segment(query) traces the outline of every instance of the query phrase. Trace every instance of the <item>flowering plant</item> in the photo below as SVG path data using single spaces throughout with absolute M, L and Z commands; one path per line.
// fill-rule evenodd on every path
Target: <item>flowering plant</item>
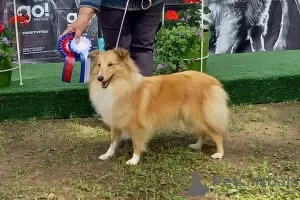
M 203 7 L 203 14 L 202 11 L 202 4 L 200 0 L 184 0 L 185 3 L 182 10 L 178 11 L 168 10 L 165 15 L 165 22 L 158 32 L 155 38 L 154 53 L 155 56 L 154 59 L 155 64 L 154 69 L 154 74 L 166 74 L 173 73 L 179 71 L 183 71 L 187 70 L 188 65 L 192 62 L 199 57 L 194 58 L 190 59 L 186 59 L 189 54 L 192 51 L 197 53 L 201 51 L 201 41 L 205 39 L 203 33 L 209 31 L 205 27 L 201 27 L 202 17 L 206 14 L 210 13 L 210 11 L 207 7 Z M 207 25 L 208 23 L 203 19 L 204 24 Z
M 15 41 L 15 34 L 14 30 L 8 27 L 5 23 L 1 22 L 0 23 L 0 57 L 8 57 L 12 59 L 15 55 L 15 51 L 14 47 Z M 20 12 L 18 16 L 13 16 L 10 20 L 11 23 L 13 24 L 17 23 L 21 24 L 25 26 L 28 25 L 29 16 L 26 14 L 22 14 Z

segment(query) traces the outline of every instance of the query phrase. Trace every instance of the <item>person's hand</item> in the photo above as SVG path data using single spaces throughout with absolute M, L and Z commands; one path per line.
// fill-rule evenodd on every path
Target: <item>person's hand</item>
M 90 20 L 94 13 L 94 10 L 90 8 L 86 7 L 82 7 L 81 9 L 80 7 L 78 18 L 71 24 L 68 27 L 63 33 L 63 35 L 64 35 L 68 33 L 75 33 L 75 42 L 78 43 L 80 39 L 81 36 L 88 26 Z

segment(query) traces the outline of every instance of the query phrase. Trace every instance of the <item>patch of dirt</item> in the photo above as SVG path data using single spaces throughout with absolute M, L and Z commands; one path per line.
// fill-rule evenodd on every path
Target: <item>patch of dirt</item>
M 228 162 L 236 163 L 243 160 L 243 157 L 253 156 L 254 158 L 273 157 L 274 160 L 283 159 L 300 160 L 300 108 L 299 103 L 284 103 L 282 104 L 273 104 L 250 106 L 235 108 L 233 110 L 232 122 L 230 139 L 226 143 L 227 148 Z
M 32 120 L 20 122 L 0 122 L 0 199 L 32 199 L 36 198 L 53 199 L 146 199 L 156 198 L 173 199 L 177 195 L 174 188 L 184 188 L 188 183 L 189 179 L 185 179 L 182 183 L 177 183 L 175 179 L 180 178 L 185 173 L 195 170 L 201 171 L 204 178 L 208 180 L 213 174 L 220 173 L 234 174 L 242 172 L 245 168 L 254 167 L 267 159 L 270 169 L 278 173 L 283 173 L 292 175 L 299 174 L 300 168 L 298 161 L 300 161 L 300 102 L 295 102 L 274 104 L 255 105 L 232 107 L 232 120 L 229 137 L 225 143 L 225 158 L 221 161 L 212 160 L 209 156 L 215 152 L 215 144 L 207 144 L 203 146 L 202 154 L 188 149 L 187 145 L 195 140 L 194 136 L 185 137 L 186 133 L 176 135 L 167 133 L 150 142 L 148 151 L 142 158 L 138 168 L 130 168 L 124 164 L 131 157 L 132 147 L 130 142 L 126 143 L 120 147 L 115 157 L 106 162 L 101 162 L 97 157 L 106 151 L 109 146 L 109 135 L 107 131 L 107 127 L 103 127 L 101 121 L 96 118 L 60 120 Z M 168 177 L 167 181 L 170 186 L 157 186 L 162 177 Z M 127 181 L 137 185 L 129 187 Z M 138 193 L 134 188 L 140 188 Z M 144 179 L 143 176 L 152 178 Z

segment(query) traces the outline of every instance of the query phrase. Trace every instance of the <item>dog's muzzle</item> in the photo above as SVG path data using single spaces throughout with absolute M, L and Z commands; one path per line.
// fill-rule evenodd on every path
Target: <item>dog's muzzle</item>
M 98 78 L 98 81 L 102 82 L 104 79 L 104 77 L 102 76 L 98 76 L 97 80 Z
M 98 76 L 97 78 L 99 82 L 101 82 L 102 87 L 103 89 L 107 88 L 111 81 L 114 75 L 113 74 L 110 78 L 105 81 L 104 82 L 104 77 L 102 76 Z

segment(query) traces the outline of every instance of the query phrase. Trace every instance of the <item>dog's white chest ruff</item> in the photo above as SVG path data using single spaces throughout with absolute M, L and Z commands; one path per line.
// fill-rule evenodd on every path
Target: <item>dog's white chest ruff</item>
M 109 86 L 105 89 L 99 89 L 97 92 L 95 89 L 91 91 L 90 92 L 90 99 L 97 113 L 97 114 L 101 115 L 102 119 L 107 125 L 111 125 L 112 121 L 112 110 L 114 101 L 113 94 L 113 88 L 110 86 Z

